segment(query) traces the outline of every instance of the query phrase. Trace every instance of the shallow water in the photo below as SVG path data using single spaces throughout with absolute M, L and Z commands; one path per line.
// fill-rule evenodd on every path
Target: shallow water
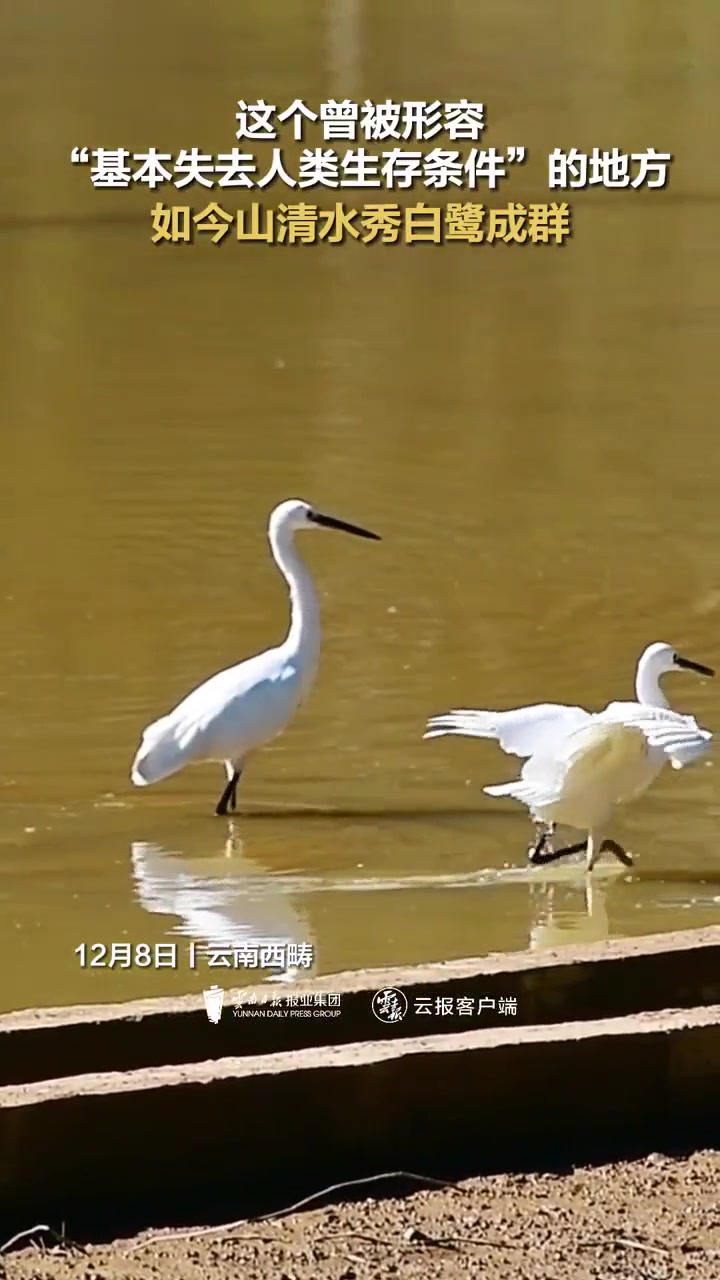
M 513 777 L 516 765 L 490 743 L 421 740 L 426 716 L 454 705 L 505 707 L 544 699 L 594 706 L 631 694 L 635 659 L 647 642 L 662 638 L 693 658 L 720 667 L 717 173 L 710 164 L 717 110 L 717 4 L 611 3 L 590 12 L 557 0 L 541 24 L 528 0 L 511 4 L 347 3 L 223 6 L 145 5 L 141 39 L 124 6 L 78 0 L 52 12 L 29 6 L 0 14 L 0 96 L 5 172 L 0 197 L 2 432 L 0 480 L 0 1009 L 158 994 L 207 985 L 206 959 L 189 969 L 189 941 L 310 943 L 316 971 L 427 960 L 716 923 L 720 916 L 717 771 L 710 765 L 662 777 L 617 828 L 638 858 L 631 876 L 603 869 L 588 905 L 581 871 L 524 869 L 529 829 L 523 810 L 482 796 L 481 785 Z M 676 157 L 667 191 L 574 192 L 575 236 L 566 247 L 240 246 L 152 246 L 148 191 L 93 191 L 87 169 L 68 163 L 73 145 L 223 151 L 233 145 L 235 101 L 463 97 L 487 103 L 487 146 L 526 145 L 530 159 L 503 199 L 547 199 L 543 157 L 556 146 L 670 150 Z M 223 771 L 194 769 L 148 791 L 134 791 L 127 773 L 142 728 L 209 673 L 279 640 L 288 621 L 284 588 L 267 555 L 267 512 L 290 495 L 381 532 L 378 545 L 330 534 L 301 541 L 323 597 L 324 648 L 317 688 L 289 732 L 250 766 L 239 793 L 244 812 L 231 825 L 213 816 Z M 177 967 L 82 968 L 80 944 L 153 944 L 177 939 Z M 720 688 L 680 674 L 666 682 L 673 703 L 713 728 L 720 718 Z

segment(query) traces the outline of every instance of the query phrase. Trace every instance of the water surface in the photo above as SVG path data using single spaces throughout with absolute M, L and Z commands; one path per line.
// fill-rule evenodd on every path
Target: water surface
M 203 7 L 154 0 L 141 8 L 79 0 L 58 7 L 23 6 L 0 14 L 0 105 L 4 174 L 0 197 L 0 413 L 0 1009 L 199 990 L 209 975 L 185 962 L 190 939 L 311 943 L 317 972 L 452 957 L 715 923 L 720 915 L 717 775 L 710 765 L 663 777 L 617 829 L 638 857 L 632 876 L 603 871 L 588 903 L 582 872 L 525 870 L 528 825 L 522 809 L 482 796 L 482 784 L 510 779 L 516 768 L 490 743 L 421 740 L 426 716 L 454 705 L 506 707 L 543 699 L 600 705 L 631 694 L 635 659 L 648 641 L 664 639 L 689 656 L 720 667 L 717 172 L 713 165 L 720 16 L 715 0 L 684 6 L 630 0 L 585 8 L 555 0 L 539 21 L 534 4 L 341 2 Z M 503 198 L 547 200 L 545 157 L 555 146 L 670 150 L 676 157 L 667 192 L 577 192 L 574 241 L 561 249 L 507 247 L 153 247 L 148 191 L 93 191 L 86 170 L 68 163 L 73 145 L 230 149 L 237 99 L 273 101 L 467 96 L 487 103 L 489 146 L 526 145 L 530 158 Z M 293 495 L 382 533 L 378 545 L 328 534 L 301 541 L 322 595 L 324 647 L 317 687 L 292 729 L 248 768 L 234 824 L 213 817 L 222 771 L 198 768 L 140 793 L 127 776 L 141 729 L 209 673 L 278 641 L 288 623 L 284 584 L 269 560 L 265 526 L 272 505 Z M 157 943 L 177 940 L 178 968 L 83 969 L 74 950 L 82 943 Z M 673 702 L 712 728 L 720 722 L 720 688 L 680 674 L 667 681 Z

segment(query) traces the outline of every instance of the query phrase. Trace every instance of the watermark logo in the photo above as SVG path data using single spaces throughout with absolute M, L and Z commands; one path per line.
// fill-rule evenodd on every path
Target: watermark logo
M 215 1024 L 219 1023 L 222 1012 L 224 997 L 224 989 L 214 984 L 213 986 L 203 991 L 203 995 L 207 1016 L 210 1022 Z
M 312 992 L 283 994 L 276 992 L 272 995 L 268 992 L 255 994 L 253 990 L 248 995 L 240 994 L 232 1008 L 233 1015 L 237 1017 L 284 1018 L 332 1018 L 340 1016 L 341 995 L 336 993 Z
M 396 989 L 388 988 L 376 992 L 372 999 L 372 1012 L 377 1019 L 386 1024 L 395 1024 L 404 1018 L 408 1010 L 408 1002 L 404 993 Z

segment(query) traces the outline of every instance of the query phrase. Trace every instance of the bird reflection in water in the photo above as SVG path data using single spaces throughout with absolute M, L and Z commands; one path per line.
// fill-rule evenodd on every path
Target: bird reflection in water
M 167 848 L 156 842 L 134 841 L 130 848 L 131 865 L 136 899 L 145 911 L 175 918 L 176 922 L 167 930 L 170 935 L 185 937 L 205 947 L 239 950 L 249 947 L 277 947 L 272 970 L 234 969 L 236 977 L 255 975 L 258 981 L 299 976 L 297 970 L 277 960 L 286 960 L 288 943 L 313 945 L 309 924 L 292 905 L 289 895 L 274 892 L 271 880 L 260 866 L 244 855 L 242 842 L 230 823 L 227 836 L 216 856 L 210 856 Z M 301 970 L 302 976 L 310 976 L 316 964 L 313 957 L 313 965 Z
M 610 935 L 607 900 L 615 882 L 627 879 L 621 869 L 610 868 L 607 873 L 594 881 L 589 877 L 541 879 L 530 885 L 529 894 L 531 923 L 528 944 L 530 950 L 551 949 L 569 944 L 582 945 L 607 941 Z

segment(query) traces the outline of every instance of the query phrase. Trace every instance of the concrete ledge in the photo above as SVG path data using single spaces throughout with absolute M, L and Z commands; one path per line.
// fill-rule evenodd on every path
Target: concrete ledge
M 541 952 L 524 952 L 402 969 L 362 971 L 327 976 L 281 988 L 294 995 L 328 992 L 341 994 L 341 1015 L 335 1018 L 238 1019 L 226 1007 L 242 996 L 280 991 L 278 984 L 227 990 L 224 1018 L 216 1027 L 208 1023 L 201 996 L 138 1001 L 112 1005 L 25 1011 L 0 1017 L 0 1086 L 40 1080 L 50 1072 L 57 1077 L 109 1070 L 127 1070 L 237 1055 L 249 1056 L 376 1039 L 452 1034 L 458 1030 L 459 1019 L 413 1013 L 415 996 L 516 997 L 515 1025 L 549 1024 L 622 1016 L 665 1007 L 684 1008 L 720 1003 L 720 926 Z M 380 1024 L 371 1011 L 372 994 L 386 987 L 400 988 L 409 999 L 409 1015 L 395 1026 Z M 496 1009 L 483 1010 L 482 1027 L 505 1026 L 509 1020 Z M 209 970 L 208 982 L 232 982 L 232 969 Z
M 440 1177 L 636 1154 L 673 1140 L 720 1144 L 720 1004 L 706 1009 L 673 1011 L 558 1026 L 492 1029 L 445 1035 L 163 1067 L 129 1073 L 106 1073 L 0 1089 L 0 1229 L 8 1234 L 36 1221 L 66 1225 L 69 1236 L 98 1239 L 163 1223 L 234 1218 L 278 1208 L 335 1182 L 402 1168 Z

